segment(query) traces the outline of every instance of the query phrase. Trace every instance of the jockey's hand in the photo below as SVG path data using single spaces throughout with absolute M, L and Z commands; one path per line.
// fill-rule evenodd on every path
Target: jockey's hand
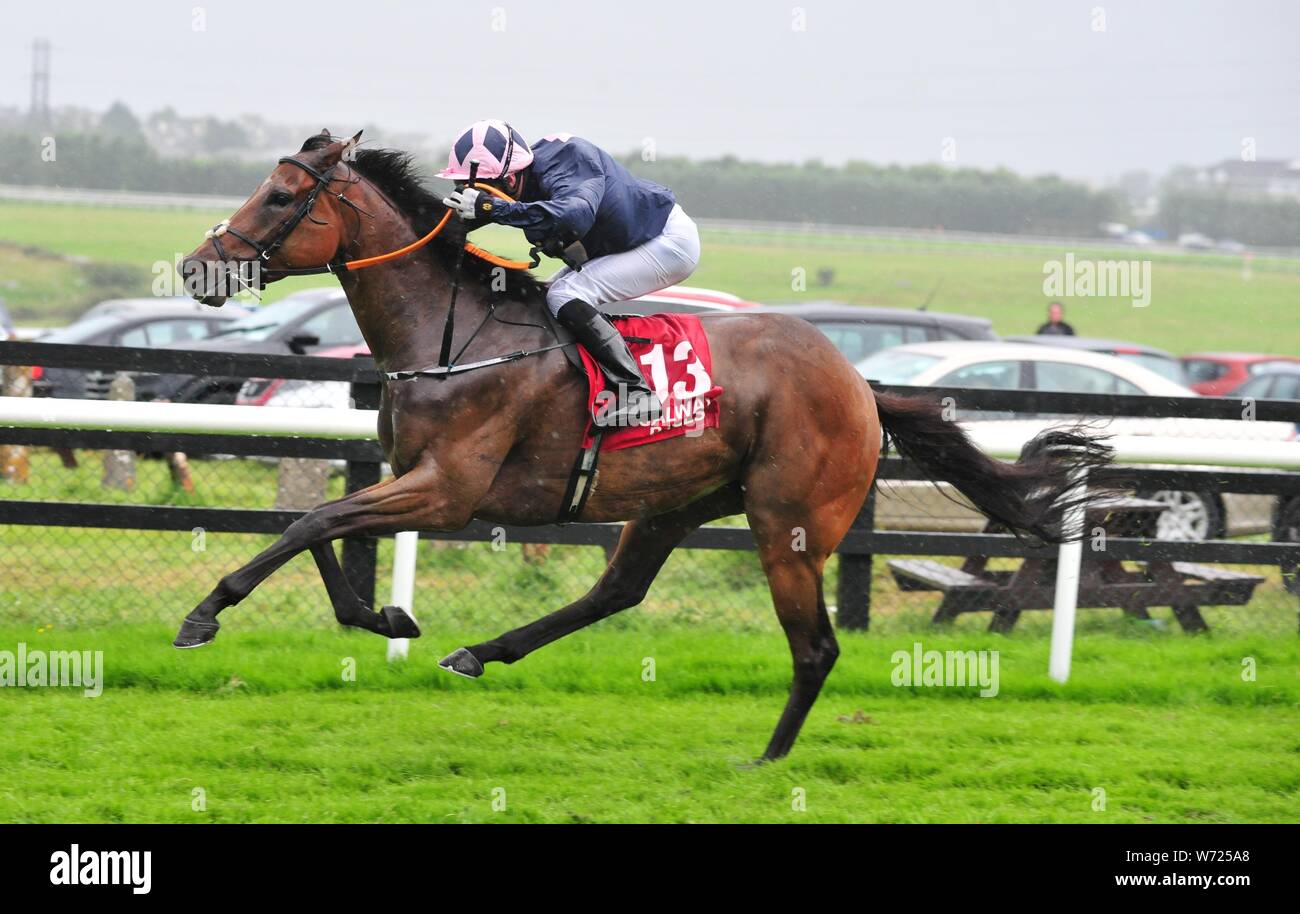
M 473 188 L 457 188 L 441 201 L 455 211 L 462 220 L 469 221 L 490 221 L 493 208 L 493 197 Z
M 552 235 L 543 241 L 539 247 L 541 251 L 545 256 L 556 259 L 561 259 L 564 255 L 566 244 L 558 235 Z

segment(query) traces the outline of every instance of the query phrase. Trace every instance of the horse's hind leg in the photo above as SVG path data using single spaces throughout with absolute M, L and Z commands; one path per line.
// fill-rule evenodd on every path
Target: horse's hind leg
M 763 561 L 775 607 L 791 650 L 794 672 L 790 694 L 785 708 L 761 760 L 770 761 L 784 757 L 793 746 L 803 724 L 839 654 L 839 649 L 823 598 L 822 575 L 825 556 L 792 558 L 774 553 L 790 551 L 788 544 L 764 553 Z
M 739 486 L 733 484 L 674 511 L 653 517 L 632 521 L 625 526 L 616 551 L 605 572 L 592 589 L 577 601 L 536 621 L 505 633 L 492 640 L 457 650 L 439 663 L 448 670 L 473 678 L 483 674 L 483 664 L 495 661 L 512 663 L 541 647 L 608 616 L 639 604 L 670 553 L 693 531 L 704 522 L 741 512 L 742 502 Z
M 761 760 L 770 761 L 783 757 L 791 750 L 802 726 L 840 652 L 823 598 L 823 571 L 825 562 L 852 522 L 860 508 L 867 487 L 865 483 L 850 484 L 833 500 L 817 504 L 789 502 L 790 487 L 767 488 L 751 478 L 747 483 L 747 511 L 779 621 L 787 637 L 793 661 L 793 680 L 787 704 Z

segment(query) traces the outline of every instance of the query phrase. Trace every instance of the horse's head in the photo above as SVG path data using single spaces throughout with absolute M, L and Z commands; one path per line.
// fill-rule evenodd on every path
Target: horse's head
M 243 287 L 259 288 L 296 270 L 322 267 L 338 259 L 360 232 L 360 211 L 343 193 L 357 180 L 344 159 L 362 134 L 347 139 L 335 138 L 325 130 L 307 139 L 297 154 L 285 157 L 240 208 L 233 215 L 208 231 L 202 244 L 182 260 L 180 268 L 187 292 L 203 303 L 218 307 Z

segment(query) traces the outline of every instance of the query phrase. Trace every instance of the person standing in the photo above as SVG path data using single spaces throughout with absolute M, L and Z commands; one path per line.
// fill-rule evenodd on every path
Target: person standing
M 1036 331 L 1036 335 L 1075 335 L 1075 329 L 1063 320 L 1063 305 L 1059 302 L 1051 302 L 1048 309 L 1048 321 L 1040 326 Z

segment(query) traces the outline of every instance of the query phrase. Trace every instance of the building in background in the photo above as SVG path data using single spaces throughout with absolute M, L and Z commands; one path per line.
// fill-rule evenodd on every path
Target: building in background
M 1181 189 L 1222 191 L 1232 196 L 1300 200 L 1300 158 L 1292 159 L 1270 159 L 1251 161 L 1227 159 L 1194 172 L 1194 177 Z

